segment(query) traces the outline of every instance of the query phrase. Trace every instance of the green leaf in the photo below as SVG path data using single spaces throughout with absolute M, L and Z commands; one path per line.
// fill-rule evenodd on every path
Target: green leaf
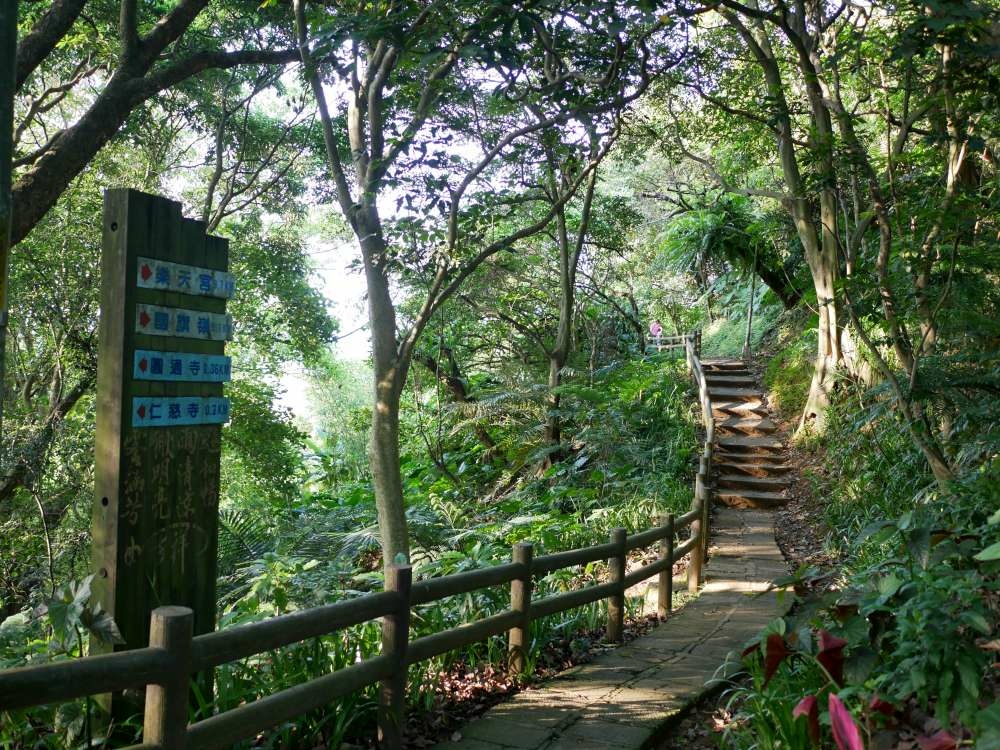
M 878 586 L 880 595 L 878 599 L 879 604 L 884 603 L 897 593 L 904 581 L 898 577 L 895 573 L 891 573 L 879 581 Z
M 974 559 L 981 561 L 991 561 L 1000 559 L 1000 542 L 996 542 L 974 556 Z
M 878 660 L 878 656 L 876 652 L 869 648 L 864 648 L 854 649 L 849 657 L 845 660 L 844 667 L 844 673 L 848 683 L 854 685 L 860 685 L 864 683 L 871 674 Z
M 118 644 L 126 644 L 115 621 L 99 604 L 95 603 L 92 609 L 83 611 L 81 615 L 81 622 L 87 630 L 103 643 L 111 645 Z
M 912 530 L 907 536 L 906 541 L 906 547 L 912 557 L 919 563 L 922 568 L 926 569 L 930 550 L 931 538 L 931 530 L 925 527 L 921 527 Z
M 990 626 L 984 616 L 978 612 L 969 611 L 962 614 L 962 619 L 971 627 L 984 635 L 988 635 L 992 632 Z
M 974 661 L 967 654 L 961 654 L 957 661 L 957 667 L 963 687 L 971 696 L 979 696 L 981 680 L 982 676 Z

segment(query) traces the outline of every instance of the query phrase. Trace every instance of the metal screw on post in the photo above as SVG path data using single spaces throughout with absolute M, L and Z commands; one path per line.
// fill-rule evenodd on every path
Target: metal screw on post
M 378 737 L 380 746 L 388 750 L 398 750 L 402 745 L 405 716 L 405 696 L 407 677 L 406 656 L 408 647 L 412 577 L 412 568 L 408 565 L 391 565 L 386 573 L 385 590 L 395 592 L 400 596 L 396 612 L 383 618 L 382 627 L 382 654 L 390 656 L 395 664 L 392 675 L 381 683 L 378 719 Z
M 519 675 L 526 669 L 526 650 L 529 636 L 530 616 L 530 607 L 532 591 L 532 572 L 533 546 L 529 543 L 518 543 L 513 546 L 512 561 L 525 566 L 525 574 L 511 582 L 511 610 L 521 615 L 518 625 L 510 629 L 508 637 L 508 647 L 509 671 L 512 678 Z
M 615 593 L 608 598 L 608 610 L 607 641 L 612 642 L 621 642 L 623 636 L 624 622 L 624 586 L 627 531 L 623 528 L 617 528 L 612 530 L 609 541 L 617 548 L 614 554 L 608 561 L 610 572 L 610 582 L 617 584 Z
M 151 612 L 149 644 L 150 648 L 160 648 L 168 652 L 171 671 L 168 677 L 160 684 L 151 684 L 146 688 L 143 739 L 145 745 L 158 747 L 162 750 L 180 750 L 186 747 L 186 734 L 188 711 L 189 681 L 191 672 L 192 644 L 194 613 L 188 607 L 162 606 Z
M 658 616 L 662 619 L 668 618 L 672 610 L 673 582 L 673 566 L 672 562 L 674 546 L 674 513 L 660 516 L 660 525 L 666 527 L 666 532 L 660 542 L 659 556 L 665 567 L 659 574 L 658 581 Z

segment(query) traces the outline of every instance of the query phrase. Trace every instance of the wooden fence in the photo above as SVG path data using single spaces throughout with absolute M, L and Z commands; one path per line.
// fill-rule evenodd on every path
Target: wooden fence
M 652 338 L 646 347 L 646 352 L 671 350 L 677 348 L 685 348 L 689 342 L 693 343 L 695 355 L 700 357 L 701 343 L 701 330 L 692 332 L 693 333 L 661 336 L 659 339 Z
M 672 564 L 689 554 L 688 585 L 692 592 L 699 588 L 707 546 L 710 502 L 707 487 L 714 437 L 711 406 L 698 354 L 699 335 L 683 336 L 688 367 L 698 388 L 706 435 L 696 479 L 692 509 L 681 516 L 663 515 L 655 527 L 629 536 L 621 527 L 612 531 L 608 543 L 535 557 L 531 543 L 515 544 L 510 562 L 492 567 L 413 582 L 410 566 L 392 566 L 387 573 L 383 592 L 192 637 L 193 612 L 186 607 L 164 606 L 152 612 L 149 644 L 146 648 L 0 672 L 0 711 L 58 702 L 132 688 L 145 688 L 143 743 L 126 750 L 179 750 L 183 748 L 223 748 L 370 685 L 380 683 L 378 726 L 381 746 L 392 749 L 401 747 L 408 666 L 507 632 L 510 669 L 516 673 L 523 671 L 531 621 L 602 600 L 607 600 L 607 639 L 617 643 L 622 637 L 626 589 L 658 575 L 658 614 L 666 618 L 672 606 Z M 188 725 L 189 682 L 192 674 L 380 618 L 383 626 L 380 655 Z M 452 596 L 499 585 L 510 585 L 511 606 L 501 613 L 410 641 L 409 637 L 410 608 Z M 532 599 L 533 580 L 557 570 L 607 559 L 610 573 L 607 581 L 539 599 Z M 659 559 L 626 573 L 627 553 L 659 545 Z M 675 536 L 688 527 L 691 531 L 685 542 L 675 545 Z

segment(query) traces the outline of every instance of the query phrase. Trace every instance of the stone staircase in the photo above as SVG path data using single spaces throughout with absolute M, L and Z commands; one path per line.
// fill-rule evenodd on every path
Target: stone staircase
M 785 461 L 785 445 L 776 437 L 777 425 L 771 420 L 756 381 L 741 360 L 702 360 L 716 424 L 717 445 L 714 464 L 717 471 L 715 497 L 719 503 L 736 508 L 771 508 L 785 504 L 790 481 L 787 476 L 792 469 Z

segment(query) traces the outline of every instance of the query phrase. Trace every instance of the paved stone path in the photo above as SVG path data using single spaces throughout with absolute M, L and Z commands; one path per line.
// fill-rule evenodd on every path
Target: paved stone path
M 439 743 L 436 750 L 500 750 L 505 747 L 538 750 L 640 748 L 655 740 L 657 731 L 712 686 L 730 652 L 737 652 L 773 618 L 783 613 L 775 592 L 764 593 L 772 579 L 787 573 L 786 565 L 774 540 L 772 511 L 720 508 L 716 512 L 705 585 L 700 596 L 658 627 L 629 644 L 603 654 L 592 662 L 569 670 L 536 689 L 523 691 L 461 728 L 461 740 Z

